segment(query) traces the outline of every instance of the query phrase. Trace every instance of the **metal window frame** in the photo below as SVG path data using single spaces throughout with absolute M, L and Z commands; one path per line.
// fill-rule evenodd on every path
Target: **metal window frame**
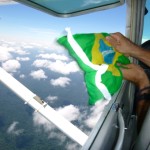
M 31 1 L 25 0 L 15 0 L 16 2 L 24 4 L 33 8 L 37 9 L 46 13 L 54 16 L 66 18 L 69 17 L 77 16 L 87 14 L 93 12 L 104 10 L 112 8 L 123 5 L 125 2 L 125 0 L 120 0 L 120 2 L 115 3 L 107 5 L 96 7 L 88 9 L 83 10 L 70 13 L 59 13 L 55 11 L 49 9 L 43 6 L 39 5 L 38 4 Z

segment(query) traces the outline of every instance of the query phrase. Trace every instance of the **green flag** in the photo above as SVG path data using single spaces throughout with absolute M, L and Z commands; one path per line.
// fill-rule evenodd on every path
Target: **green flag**
M 98 100 L 102 100 L 105 99 L 110 100 L 112 95 L 117 92 L 120 87 L 122 83 L 122 74 L 119 68 L 116 63 L 126 64 L 130 63 L 129 59 L 123 55 L 115 51 L 115 49 L 107 42 L 105 38 L 110 34 L 106 33 L 96 33 L 82 34 L 78 34 L 72 35 L 70 29 L 66 29 L 68 33 L 67 36 L 62 37 L 57 40 L 59 44 L 63 45 L 69 52 L 69 53 L 77 62 L 79 66 L 84 72 L 84 77 L 87 89 L 89 96 L 89 104 L 95 104 Z

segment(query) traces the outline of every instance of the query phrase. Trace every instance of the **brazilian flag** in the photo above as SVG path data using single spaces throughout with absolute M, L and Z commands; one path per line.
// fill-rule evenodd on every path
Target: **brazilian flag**
M 99 100 L 107 99 L 110 100 L 112 95 L 116 93 L 120 87 L 122 83 L 122 79 L 123 79 L 121 71 L 117 65 L 117 63 L 125 64 L 129 64 L 130 63 L 129 59 L 122 54 L 118 52 L 107 42 L 105 38 L 110 34 L 106 33 L 94 33 L 80 34 L 76 34 L 72 35 L 70 30 L 68 27 L 67 29 L 66 29 L 68 33 L 67 36 L 65 36 L 61 37 L 57 40 L 59 44 L 63 45 L 69 52 L 70 55 L 75 59 L 79 66 L 84 72 L 84 77 L 87 89 L 89 96 L 89 104 L 92 105 L 96 103 Z

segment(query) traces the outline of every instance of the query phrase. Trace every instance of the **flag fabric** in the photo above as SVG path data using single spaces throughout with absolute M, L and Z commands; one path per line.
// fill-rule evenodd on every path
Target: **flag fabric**
M 117 92 L 121 86 L 123 77 L 121 71 L 117 65 L 117 63 L 125 64 L 129 64 L 130 63 L 129 59 L 122 54 L 118 52 L 107 42 L 105 38 L 110 34 L 106 33 L 96 33 L 76 34 L 72 35 L 71 31 L 68 27 L 66 30 L 67 32 L 67 36 L 60 37 L 57 41 L 58 41 L 58 43 L 62 45 L 68 50 L 70 55 L 75 59 L 79 66 L 84 72 L 84 78 L 86 86 L 89 96 L 89 104 L 91 105 L 95 104 L 98 100 L 102 100 L 104 99 L 111 100 L 111 96 Z

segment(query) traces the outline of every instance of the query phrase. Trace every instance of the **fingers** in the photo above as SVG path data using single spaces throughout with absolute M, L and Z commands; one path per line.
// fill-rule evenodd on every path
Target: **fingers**
M 122 73 L 124 79 L 128 80 L 132 82 L 133 82 L 134 78 L 132 67 L 132 64 L 124 65 L 120 64 L 120 69 Z
M 111 36 L 107 36 L 106 39 L 114 48 L 117 44 L 117 40 Z
M 119 66 L 123 76 L 123 78 L 127 80 L 132 82 L 139 87 L 139 89 L 143 88 L 147 86 L 149 86 L 150 82 L 149 84 L 149 80 L 145 72 L 144 73 L 144 69 L 139 66 L 140 65 L 134 64 L 123 65 L 121 64 L 116 64 Z
M 119 63 L 117 63 L 117 66 L 121 67 L 119 68 L 129 69 L 133 68 L 133 64 L 126 64 L 126 65 Z
M 117 48 L 121 43 L 120 42 L 121 36 L 123 36 L 121 33 L 117 32 L 118 33 L 113 33 L 109 35 L 111 36 L 107 36 L 106 39 L 113 47 Z
M 124 79 L 128 80 L 128 73 L 127 69 L 121 68 L 120 69 L 121 71 Z
M 117 63 L 117 67 L 118 66 L 121 68 L 128 69 L 132 69 L 142 71 L 144 71 L 139 65 L 131 63 L 132 64 L 126 64 L 126 65 L 119 63 Z
M 111 36 L 118 41 L 119 39 L 123 37 L 123 35 L 119 32 L 115 32 L 117 33 L 112 33 Z

